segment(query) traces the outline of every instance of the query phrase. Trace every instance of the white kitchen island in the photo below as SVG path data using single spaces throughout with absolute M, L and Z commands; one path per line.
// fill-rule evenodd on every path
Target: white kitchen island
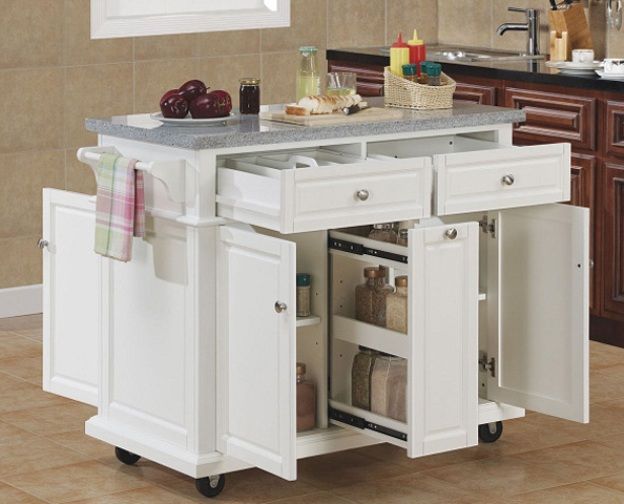
M 459 103 L 451 111 L 405 112 L 394 121 L 310 128 L 265 122 L 253 117 L 210 128 L 167 128 L 143 115 L 87 120 L 87 128 L 99 134 L 99 145 L 79 150 L 79 158 L 94 168 L 103 151 L 138 159 L 146 173 L 147 237 L 134 240 L 132 261 L 124 264 L 99 257 L 93 251 L 95 197 L 50 189 L 44 191 L 44 390 L 99 407 L 97 415 L 86 422 L 86 433 L 116 447 L 119 460 L 131 464 L 144 457 L 196 478 L 199 491 L 213 497 L 223 490 L 224 473 L 255 466 L 289 480 L 297 479 L 297 459 L 383 442 L 402 446 L 410 458 L 468 447 L 500 437 L 502 420 L 523 416 L 525 408 L 574 421 L 588 422 L 588 358 L 589 210 L 562 204 L 570 199 L 570 148 L 568 144 L 512 147 L 512 124 L 525 118 L 520 111 Z M 351 365 L 359 345 L 408 359 L 407 422 L 401 422 L 351 406 Z M 398 274 L 409 275 L 408 335 L 355 320 L 354 289 L 363 280 L 362 269 L 371 265 L 385 265 L 391 279 Z M 317 388 L 317 429 L 296 435 L 296 361 L 304 361 Z M 410 220 L 408 246 L 377 242 L 359 234 L 357 226 Z M 312 274 L 312 317 L 298 320 L 295 313 L 295 273 Z

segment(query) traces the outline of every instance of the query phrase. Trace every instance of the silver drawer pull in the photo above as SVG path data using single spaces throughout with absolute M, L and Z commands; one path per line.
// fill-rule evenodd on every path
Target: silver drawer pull
M 512 175 L 505 175 L 502 179 L 501 181 L 503 185 L 510 186 L 512 186 L 515 182 L 515 177 Z
M 456 228 L 450 228 L 445 231 L 445 234 L 444 234 L 447 239 L 454 240 L 457 238 L 458 234 L 458 232 Z
M 48 247 L 49 243 L 47 240 L 43 239 L 39 239 L 37 243 L 37 247 L 40 249 L 43 249 Z
M 361 189 L 356 192 L 356 198 L 360 200 L 361 201 L 365 201 L 369 199 L 370 195 L 369 191 L 365 189 Z
M 287 310 L 287 306 L 285 303 L 278 301 L 276 301 L 274 307 L 274 308 L 277 313 L 281 313 Z

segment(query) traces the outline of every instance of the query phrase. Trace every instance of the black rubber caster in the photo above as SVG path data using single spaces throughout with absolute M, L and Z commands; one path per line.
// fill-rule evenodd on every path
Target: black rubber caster
M 225 483 L 225 477 L 222 473 L 222 475 L 210 476 L 204 478 L 196 479 L 195 484 L 198 492 L 204 496 L 209 498 L 213 498 L 219 495 L 223 491 Z
M 480 425 L 478 429 L 478 434 L 481 441 L 485 443 L 492 443 L 497 441 L 501 437 L 503 430 L 503 424 L 500 420 L 498 422 Z
M 141 458 L 141 456 L 132 453 L 119 447 L 115 447 L 115 454 L 117 459 L 124 464 L 129 465 L 133 465 L 137 463 Z

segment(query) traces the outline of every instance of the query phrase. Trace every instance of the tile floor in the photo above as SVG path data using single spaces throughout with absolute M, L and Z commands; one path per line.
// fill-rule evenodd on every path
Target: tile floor
M 410 461 L 397 449 L 387 444 L 305 460 L 299 463 L 299 482 L 289 483 L 258 470 L 250 470 L 228 475 L 225 489 L 216 502 L 234 503 L 331 504 L 368 503 L 400 504 L 523 503 L 588 503 L 597 504 L 624 503 L 624 350 L 591 342 L 591 424 L 580 425 L 536 414 L 505 423 L 505 432 L 498 443 Z M 0 504 L 78 503 L 83 504 L 188 504 L 194 502 L 211 502 L 195 492 L 193 480 L 142 459 L 136 467 L 121 466 L 116 460 L 111 447 L 83 435 L 83 422 L 95 412 L 93 408 L 47 394 L 41 390 L 41 317 L 35 316 L 0 320 Z

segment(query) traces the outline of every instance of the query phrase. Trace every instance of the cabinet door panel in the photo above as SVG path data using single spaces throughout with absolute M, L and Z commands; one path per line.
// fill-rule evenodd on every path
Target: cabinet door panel
M 454 94 L 454 100 L 486 105 L 496 105 L 496 99 L 497 91 L 496 87 L 492 86 L 462 82 L 458 81 L 455 93 Z
M 218 273 L 217 336 L 217 425 L 218 447 L 221 452 L 258 467 L 288 480 L 296 480 L 296 322 L 295 297 L 296 251 L 294 244 L 280 239 L 259 235 L 250 230 L 223 225 L 219 231 L 217 258 Z M 276 302 L 286 303 L 286 308 L 278 313 Z
M 611 318 L 624 320 L 624 190 L 624 165 L 607 163 L 605 167 L 604 204 L 605 209 L 604 216 L 604 245 L 603 258 L 604 278 L 603 311 Z
M 98 405 L 98 314 L 100 259 L 93 251 L 95 227 L 95 209 L 88 196 L 58 190 L 44 189 L 44 206 L 43 237 L 49 243 L 44 255 L 43 360 L 43 387 L 46 391 L 92 405 Z
M 478 407 L 478 321 L 478 227 L 476 223 L 465 223 L 452 226 L 440 226 L 411 230 L 409 235 L 411 280 L 410 291 L 413 301 L 409 303 L 408 321 L 411 338 L 409 351 L 408 456 L 413 457 L 457 449 L 477 444 Z
M 497 297 L 488 296 L 488 344 L 490 355 L 496 359 L 495 377 L 488 374 L 488 398 L 550 415 L 581 422 L 587 422 L 589 413 L 588 401 L 589 245 L 589 213 L 587 209 L 562 204 L 503 211 L 497 214 L 496 235 L 488 244 L 488 294 L 499 292 Z

